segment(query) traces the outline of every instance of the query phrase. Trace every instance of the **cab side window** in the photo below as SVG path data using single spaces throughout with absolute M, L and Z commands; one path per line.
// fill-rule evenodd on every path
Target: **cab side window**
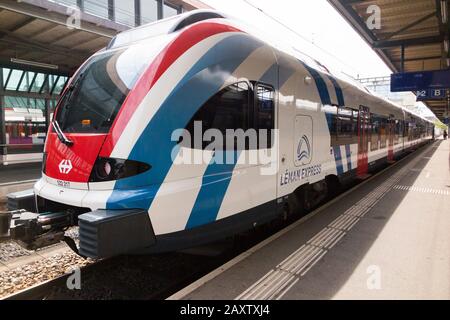
M 255 86 L 255 94 L 254 113 L 255 117 L 254 128 L 259 134 L 259 130 L 266 130 L 267 136 L 267 141 L 259 141 L 261 137 L 258 133 L 258 148 L 260 149 L 271 148 L 273 143 L 273 139 L 272 135 L 275 124 L 275 92 L 274 88 L 270 86 L 265 84 L 257 83 Z
M 194 140 L 199 138 L 194 136 L 194 131 L 195 122 L 201 122 L 202 128 L 201 137 L 209 129 L 217 129 L 221 132 L 224 139 L 223 146 L 226 146 L 226 130 L 229 129 L 235 130 L 240 129 L 247 130 L 249 126 L 249 109 L 252 91 L 249 85 L 245 82 L 238 82 L 223 89 L 208 100 L 195 114 L 186 127 L 191 136 L 192 148 L 195 148 Z M 205 148 L 212 142 L 208 141 L 203 141 L 202 148 Z
M 186 127 L 191 137 L 191 148 L 198 148 L 200 145 L 195 145 L 194 140 L 199 138 L 194 136 L 196 123 L 201 122 L 202 130 L 202 135 L 209 129 L 216 129 L 220 131 L 223 137 L 223 145 L 226 150 L 238 149 L 271 148 L 273 140 L 272 135 L 275 123 L 275 90 L 269 85 L 253 82 L 250 84 L 244 81 L 230 85 L 223 89 L 208 100 L 195 114 Z M 236 140 L 238 135 L 226 137 L 231 133 L 229 131 L 243 130 L 245 132 L 250 129 L 255 129 L 257 136 L 257 146 L 246 136 L 242 145 Z M 259 130 L 265 129 L 267 135 L 266 139 L 260 139 Z M 203 141 L 201 147 L 204 149 L 211 144 L 211 141 Z M 229 145 L 226 142 L 233 140 L 234 137 L 235 143 L 234 147 Z

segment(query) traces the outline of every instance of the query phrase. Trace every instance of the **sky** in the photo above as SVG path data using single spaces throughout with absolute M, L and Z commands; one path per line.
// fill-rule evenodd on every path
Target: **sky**
M 336 10 L 325 0 L 201 0 L 205 3 L 218 10 L 231 15 L 277 38 L 282 38 L 284 42 L 309 55 L 319 61 L 332 70 L 345 73 L 355 78 L 360 78 L 384 76 L 389 76 L 392 72 L 381 59 Z M 295 31 L 298 35 L 270 18 L 250 4 L 280 21 Z M 420 103 L 424 115 L 431 115 L 427 107 Z

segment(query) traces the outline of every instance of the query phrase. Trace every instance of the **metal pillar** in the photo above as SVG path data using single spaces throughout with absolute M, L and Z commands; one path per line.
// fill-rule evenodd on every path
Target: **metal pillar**
M 45 118 L 46 127 L 47 129 L 50 125 L 50 120 L 51 122 L 50 115 L 50 103 L 49 98 L 45 98 L 45 104 L 44 108 Z
M 6 155 L 6 146 L 5 148 L 6 140 L 5 119 L 4 93 L 3 80 L 3 68 L 0 68 L 0 164 L 2 164 L 3 160 L 3 155 Z
M 134 1 L 135 11 L 135 26 L 140 26 L 141 24 L 142 19 L 141 18 L 141 1 L 143 0 L 136 0 Z
M 77 0 L 77 5 L 82 12 L 84 9 L 84 0 Z
M 163 6 L 164 0 L 157 0 L 158 4 L 158 11 L 157 18 L 158 20 L 163 19 Z
M 402 45 L 401 48 L 401 72 L 404 72 L 405 68 L 405 45 Z
M 115 21 L 115 5 L 114 0 L 108 0 L 108 19 L 112 21 Z

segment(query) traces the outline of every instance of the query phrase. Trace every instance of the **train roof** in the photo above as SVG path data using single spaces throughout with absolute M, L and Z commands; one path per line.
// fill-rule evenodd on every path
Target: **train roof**
M 213 19 L 225 19 L 230 17 L 218 11 L 214 10 L 199 9 L 191 11 L 178 15 L 146 24 L 120 33 L 114 37 L 108 45 L 107 49 L 113 49 L 119 47 L 126 46 L 150 38 L 163 35 L 167 35 L 178 31 L 188 26 L 198 22 Z
M 131 45 L 150 38 L 166 35 L 178 32 L 188 26 L 202 21 L 214 19 L 225 19 L 226 23 L 235 26 L 253 36 L 266 43 L 275 49 L 299 60 L 322 73 L 326 73 L 345 82 L 349 85 L 365 94 L 381 100 L 394 108 L 403 110 L 404 112 L 428 122 L 432 122 L 431 121 L 383 97 L 377 95 L 359 82 L 343 73 L 331 72 L 330 69 L 320 62 L 307 54 L 299 50 L 293 46 L 285 43 L 278 38 L 272 37 L 265 32 L 240 20 L 216 10 L 199 9 L 201 10 L 195 10 L 147 24 L 120 33 L 113 38 L 106 49 L 113 49 Z

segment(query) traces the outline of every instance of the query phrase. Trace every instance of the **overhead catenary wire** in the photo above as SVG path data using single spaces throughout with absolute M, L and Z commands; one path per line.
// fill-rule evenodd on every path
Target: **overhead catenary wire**
M 332 53 L 318 45 L 288 25 L 277 18 L 271 15 L 259 7 L 255 5 L 248 0 L 241 0 L 246 4 L 260 12 L 267 17 L 288 30 L 300 38 L 308 43 L 309 43 L 327 55 L 333 58 L 337 61 L 356 72 L 358 75 L 362 73 L 336 56 Z

